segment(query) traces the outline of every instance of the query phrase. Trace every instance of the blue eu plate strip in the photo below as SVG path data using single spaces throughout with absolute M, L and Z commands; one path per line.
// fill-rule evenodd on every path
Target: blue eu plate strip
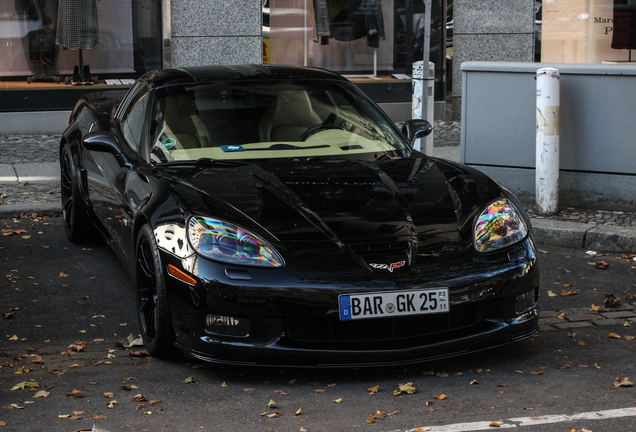
M 343 320 L 347 320 L 352 319 L 351 309 L 351 305 L 350 296 L 348 295 L 343 295 L 339 297 L 340 308 L 340 319 Z

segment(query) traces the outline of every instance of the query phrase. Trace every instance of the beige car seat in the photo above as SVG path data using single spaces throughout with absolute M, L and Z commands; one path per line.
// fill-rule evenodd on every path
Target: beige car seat
M 306 91 L 289 91 L 284 93 L 287 99 L 286 103 L 279 102 L 277 106 L 266 111 L 260 122 L 259 129 L 259 138 L 261 142 L 282 141 L 297 141 L 304 132 L 311 127 L 322 123 L 321 119 L 314 111 L 308 95 Z
M 168 137 L 176 139 L 176 148 L 180 148 L 187 149 L 191 148 L 210 147 L 210 139 L 208 129 L 198 115 L 194 101 L 189 94 L 182 94 L 175 97 L 169 97 L 165 99 L 164 122 L 164 131 Z

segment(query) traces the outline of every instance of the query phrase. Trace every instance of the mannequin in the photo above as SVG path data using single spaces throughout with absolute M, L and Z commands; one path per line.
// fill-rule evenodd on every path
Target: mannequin
M 97 81 L 90 73 L 90 66 L 83 64 L 82 50 L 89 49 L 94 49 L 99 42 L 98 22 L 96 0 L 59 0 L 57 23 L 56 43 L 65 49 L 74 50 L 79 50 L 79 65 L 74 66 L 74 71 L 72 76 L 67 79 L 67 83 L 74 85 L 85 84 L 92 84 Z

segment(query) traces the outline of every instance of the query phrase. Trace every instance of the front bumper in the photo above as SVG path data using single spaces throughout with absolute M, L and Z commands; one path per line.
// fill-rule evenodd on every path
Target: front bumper
M 422 272 L 417 278 L 352 281 L 298 278 L 291 272 L 285 276 L 266 270 L 251 270 L 251 280 L 228 280 L 227 271 L 217 264 L 201 260 L 194 266 L 203 277 L 195 288 L 166 277 L 177 346 L 189 357 L 217 363 L 245 365 L 336 367 L 343 366 L 369 366 L 409 364 L 479 351 L 526 339 L 538 331 L 538 311 L 536 306 L 539 282 L 539 271 L 533 241 L 529 239 L 498 259 L 493 259 L 490 267 L 481 262 L 476 268 L 460 268 L 453 272 L 451 265 L 433 272 Z M 408 289 L 413 282 L 420 288 L 445 286 L 449 288 L 450 312 L 443 314 L 347 321 L 339 321 L 337 295 L 372 291 L 376 289 Z M 205 326 L 205 318 L 209 313 L 249 320 L 249 333 L 238 336 L 216 333 Z M 533 300 L 520 311 L 518 299 L 524 294 Z M 179 264 L 179 260 L 168 254 L 162 254 L 163 263 Z

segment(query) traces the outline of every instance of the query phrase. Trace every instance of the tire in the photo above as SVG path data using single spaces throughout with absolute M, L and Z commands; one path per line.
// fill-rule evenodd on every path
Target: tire
M 175 335 L 171 320 L 163 274 L 161 260 L 155 238 L 150 226 L 146 224 L 141 229 L 138 236 L 136 245 L 136 287 L 137 313 L 144 345 L 150 354 L 156 357 L 172 357 L 177 349 L 173 346 Z
M 93 242 L 97 240 L 97 231 L 90 219 L 90 208 L 83 199 L 80 192 L 78 180 L 78 173 L 73 161 L 70 145 L 66 143 L 63 148 L 60 161 L 61 169 L 61 186 L 62 208 L 65 231 L 68 240 L 74 243 L 81 244 L 89 242 Z

